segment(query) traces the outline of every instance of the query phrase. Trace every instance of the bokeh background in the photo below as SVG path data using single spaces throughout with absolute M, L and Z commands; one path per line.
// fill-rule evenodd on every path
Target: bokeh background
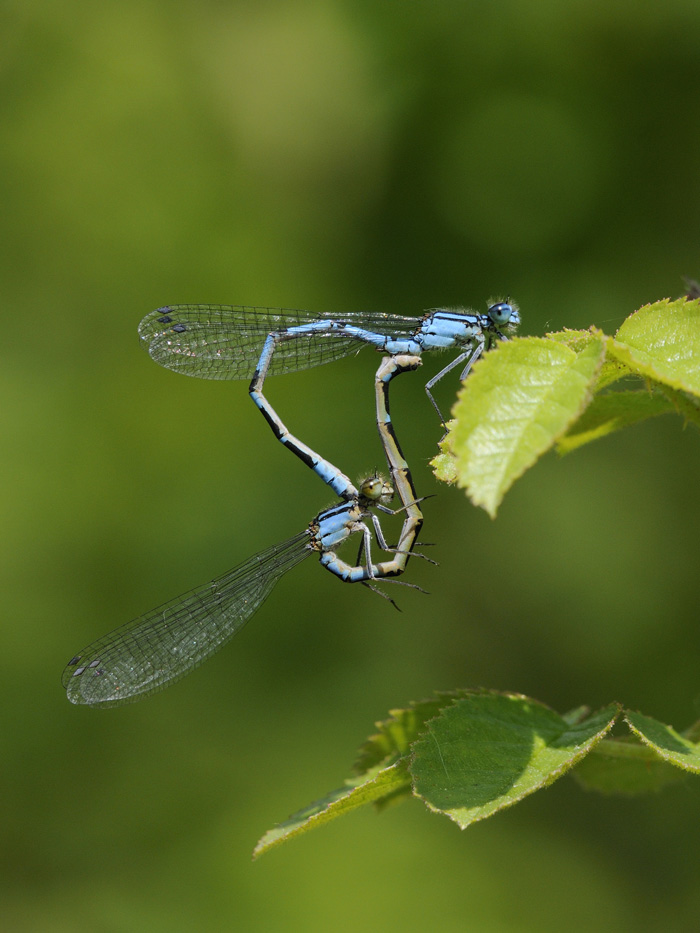
M 700 6 L 692 2 L 442 2 L 423 4 L 349 0 L 278 2 L 10 0 L 0 12 L 0 237 L 2 483 L 0 692 L 2 700 L 0 923 L 10 931 L 279 930 L 602 931 L 697 930 L 699 785 L 693 780 L 648 799 L 601 799 L 568 779 L 464 833 L 415 802 L 384 812 L 358 812 L 250 864 L 252 845 L 267 828 L 342 782 L 360 742 L 387 710 L 440 689 L 479 685 L 528 693 L 560 710 L 617 700 L 683 729 L 700 714 L 698 603 L 699 438 L 676 419 L 659 419 L 558 461 L 550 455 L 513 489 L 493 523 L 455 489 L 437 486 L 427 466 L 441 432 L 416 376 L 395 383 L 394 420 L 426 504 L 425 536 L 440 567 L 413 561 L 410 576 L 432 595 L 400 589 L 401 614 L 361 587 L 344 587 L 310 560 L 290 573 L 235 642 L 190 678 L 140 705 L 100 712 L 69 706 L 59 682 L 68 657 L 95 637 L 299 531 L 333 496 L 276 443 L 240 383 L 205 383 L 160 370 L 139 347 L 135 327 L 145 312 L 168 302 L 224 302 L 329 310 L 373 309 L 412 314 L 437 305 L 484 306 L 491 295 L 510 295 L 521 304 L 524 335 L 595 323 L 611 332 L 636 306 L 683 291 L 681 276 L 700 273 Z M 269 396 L 292 429 L 354 477 L 382 463 L 373 421 L 372 377 L 378 357 L 366 349 L 357 358 L 268 383 Z M 439 396 L 448 409 L 456 386 L 446 380 Z

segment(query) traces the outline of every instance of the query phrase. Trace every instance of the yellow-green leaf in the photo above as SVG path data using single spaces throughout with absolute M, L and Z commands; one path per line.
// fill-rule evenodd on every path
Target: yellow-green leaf
M 667 299 L 643 307 L 626 319 L 613 339 L 609 338 L 608 353 L 638 374 L 663 383 L 673 388 L 700 395 L 700 301 L 682 299 L 671 301 Z
M 598 332 L 576 332 L 575 349 L 559 341 L 542 338 L 520 338 L 502 344 L 477 364 L 462 389 L 453 412 L 456 423 L 450 434 L 451 449 L 456 458 L 458 484 L 466 488 L 474 504 L 482 506 L 493 516 L 511 484 L 561 437 L 589 403 L 593 385 L 604 358 L 604 336 Z

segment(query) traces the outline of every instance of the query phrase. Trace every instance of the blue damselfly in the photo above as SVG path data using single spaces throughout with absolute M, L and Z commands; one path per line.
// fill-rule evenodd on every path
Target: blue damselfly
M 431 391 L 435 384 L 450 371 L 461 365 L 461 379 L 465 378 L 477 358 L 496 341 L 507 339 L 521 321 L 516 305 L 505 301 L 492 304 L 485 315 L 462 309 L 434 309 L 419 317 L 363 312 L 343 314 L 321 313 L 242 306 L 208 305 L 168 305 L 150 313 L 139 324 L 139 333 L 152 358 L 166 368 L 192 376 L 216 380 L 251 379 L 249 393 L 269 423 L 276 437 L 317 473 L 340 497 L 351 498 L 358 493 L 347 476 L 290 433 L 263 393 L 266 376 L 302 370 L 347 356 L 367 345 L 387 354 L 421 356 L 424 351 L 456 349 L 459 354 L 425 385 L 426 391 L 443 424 L 444 420 Z
M 421 365 L 418 357 L 385 357 L 375 379 L 377 421 L 390 470 L 403 505 L 395 511 L 387 505 L 394 493 L 392 485 L 375 474 L 360 484 L 357 495 L 317 514 L 304 531 L 283 543 L 264 550 L 217 579 L 196 588 L 135 619 L 97 640 L 71 659 L 64 671 L 62 681 L 71 702 L 101 708 L 122 705 L 146 697 L 183 677 L 213 655 L 241 629 L 262 604 L 280 578 L 305 558 L 317 553 L 321 565 L 344 582 L 362 583 L 387 598 L 374 584 L 379 581 L 389 581 L 403 573 L 415 546 L 423 519 L 408 470 L 391 423 L 388 401 L 389 382 L 397 375 Z M 388 546 L 374 509 L 389 514 L 404 513 L 404 523 L 397 547 Z M 337 555 L 336 549 L 354 534 L 363 535 L 356 566 L 351 565 Z M 393 554 L 393 559 L 373 564 L 371 554 L 371 531 L 365 520 L 370 519 L 380 548 Z

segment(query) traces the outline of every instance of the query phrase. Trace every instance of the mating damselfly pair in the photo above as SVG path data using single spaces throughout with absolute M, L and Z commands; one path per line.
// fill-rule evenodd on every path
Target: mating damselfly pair
M 496 302 L 483 315 L 460 309 L 434 309 L 421 318 L 360 312 L 338 315 L 239 306 L 181 305 L 163 307 L 147 315 L 139 326 L 139 334 L 154 361 L 175 371 L 210 380 L 251 379 L 249 393 L 279 439 L 331 487 L 341 501 L 317 514 L 303 531 L 286 542 L 261 552 L 229 572 L 118 628 L 74 656 L 64 670 L 63 681 L 70 701 L 102 708 L 129 703 L 161 689 L 193 670 L 237 633 L 260 606 L 282 575 L 313 553 L 318 554 L 321 565 L 345 582 L 359 582 L 383 594 L 375 582 L 393 580 L 404 572 L 411 556 L 424 556 L 415 552 L 423 518 L 409 469 L 398 442 L 389 412 L 389 385 L 397 375 L 419 368 L 423 351 L 457 349 L 458 355 L 425 385 L 426 391 L 443 424 L 442 414 L 430 391 L 440 379 L 458 366 L 464 380 L 476 359 L 496 341 L 507 339 L 519 323 L 519 313 L 511 302 Z M 359 351 L 366 344 L 385 354 L 375 377 L 376 421 L 391 480 L 375 475 L 362 481 L 358 487 L 338 468 L 290 433 L 263 393 L 265 377 L 310 368 Z M 396 546 L 388 545 L 376 512 L 404 515 L 403 526 Z M 356 533 L 362 538 L 355 566 L 337 556 L 336 549 Z M 380 550 L 393 554 L 393 559 L 375 563 L 372 558 L 372 530 Z M 387 503 L 398 493 L 401 506 L 392 510 Z

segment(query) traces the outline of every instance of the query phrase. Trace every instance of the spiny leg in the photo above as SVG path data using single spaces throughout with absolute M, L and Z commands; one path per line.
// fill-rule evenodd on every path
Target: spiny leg
M 439 416 L 441 423 L 446 430 L 445 421 L 441 411 L 431 391 L 432 388 L 447 374 L 462 363 L 467 362 L 461 374 L 461 382 L 465 379 L 474 363 L 479 357 L 483 351 L 484 345 L 484 337 L 479 338 L 474 338 L 474 345 L 451 361 L 449 364 L 429 380 L 425 386 L 425 390 L 428 397 Z

